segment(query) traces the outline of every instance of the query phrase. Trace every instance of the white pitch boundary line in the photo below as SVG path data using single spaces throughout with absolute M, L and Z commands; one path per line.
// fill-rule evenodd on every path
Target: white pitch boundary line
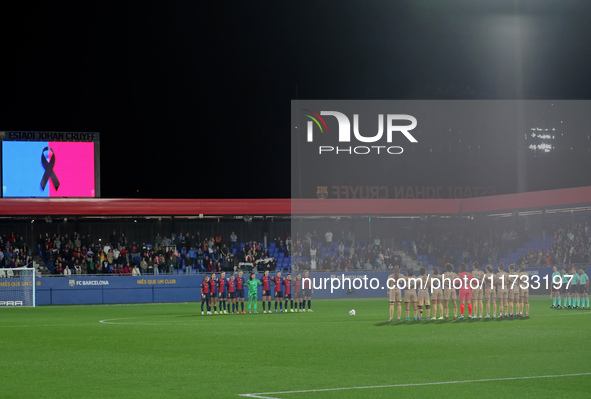
M 575 374 L 549 375 L 537 376 L 508 377 L 502 378 L 480 379 L 471 380 L 449 381 L 418 383 L 383 385 L 372 386 L 350 387 L 315 389 L 304 390 L 284 391 L 276 392 L 256 393 L 238 394 L 238 396 L 253 398 L 268 399 L 281 399 L 267 395 L 275 395 L 301 393 L 323 392 L 347 390 L 368 389 L 383 388 L 404 387 L 419 386 L 440 385 L 482 382 L 501 381 L 533 379 L 550 378 L 555 378 L 591 375 L 591 373 L 577 373 Z

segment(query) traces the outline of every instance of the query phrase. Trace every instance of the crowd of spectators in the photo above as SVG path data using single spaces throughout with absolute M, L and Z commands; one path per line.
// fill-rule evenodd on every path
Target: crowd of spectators
M 478 261 L 482 264 L 493 264 L 498 262 L 501 255 L 513 252 L 530 238 L 527 229 L 508 230 L 491 234 L 463 234 L 459 232 L 431 233 L 419 233 L 416 240 L 411 242 L 411 252 L 418 255 L 425 254 L 434 255 L 444 264 L 448 262 L 454 264 L 461 262 L 467 263 Z M 553 239 L 551 246 L 540 245 L 540 248 L 531 248 L 523 255 L 518 256 L 516 262 L 528 266 L 561 265 L 587 263 L 591 261 L 591 227 L 588 221 L 560 224 L 551 229 L 550 235 Z
M 529 266 L 577 264 L 591 262 L 591 227 L 588 222 L 582 222 L 569 224 L 557 227 L 552 235 L 553 239 L 553 243 L 550 248 L 530 249 L 524 257 L 519 256 L 518 261 L 519 264 L 524 263 Z
M 253 264 L 256 270 L 276 270 L 278 254 L 290 259 L 292 271 L 357 271 L 390 270 L 395 266 L 403 267 L 399 249 L 382 246 L 379 237 L 370 242 L 356 242 L 352 231 L 334 233 L 329 230 L 323 233 L 312 231 L 302 235 L 296 234 L 293 240 L 287 234 L 283 237 L 276 237 L 271 240 L 272 252 L 260 242 L 239 243 L 237 235 L 233 232 L 226 240 L 219 234 L 209 237 L 203 237 L 198 233 L 184 233 L 174 234 L 169 237 L 157 234 L 151 243 L 130 241 L 125 234 L 114 232 L 107 238 L 93 241 L 88 235 L 48 234 L 38 236 L 36 248 L 51 274 L 68 276 L 74 274 L 149 275 L 230 271 L 241 263 Z M 507 230 L 492 234 L 465 233 L 458 230 L 452 231 L 433 231 L 416 233 L 415 239 L 401 243 L 409 256 L 432 255 L 443 263 L 449 262 L 454 264 L 478 261 L 482 264 L 497 263 L 501 254 L 513 251 L 528 239 L 527 230 Z M 532 266 L 559 264 L 586 263 L 591 261 L 591 227 L 588 221 L 557 226 L 552 233 L 553 242 L 550 248 L 530 249 L 526 255 L 517 259 L 517 263 Z M 0 268 L 17 268 L 31 263 L 32 255 L 22 235 L 13 233 L 0 236 Z
M 478 262 L 482 264 L 488 264 L 497 263 L 502 253 L 513 251 L 526 240 L 528 235 L 526 229 L 506 230 L 497 233 L 483 232 L 467 232 L 457 229 L 440 232 L 433 231 L 425 232 L 419 232 L 414 240 L 410 242 L 410 253 L 415 257 L 419 255 L 432 255 L 444 265 L 448 263 L 452 264 Z
M 29 253 L 27 245 L 22 235 L 18 235 L 13 232 L 9 234 L 0 236 L 0 268 L 4 268 L 13 269 L 30 265 L 32 259 Z M 11 277 L 19 273 L 16 271 L 8 270 L 0 272 L 0 277 Z
M 437 232 L 433 231 L 416 233 L 414 239 L 400 242 L 399 248 L 383 247 L 379 238 L 374 238 L 373 243 L 355 242 L 355 235 L 350 231 L 342 231 L 337 235 L 329 230 L 322 235 L 315 231 L 308 232 L 301 237 L 297 234 L 294 240 L 294 256 L 298 259 L 293 266 L 295 270 L 309 269 L 323 271 L 390 270 L 395 266 L 403 266 L 400 251 L 416 260 L 419 255 L 432 255 L 444 264 L 479 261 L 484 264 L 497 262 L 501 253 L 517 248 L 527 235 L 525 231 L 509 230 L 492 236 L 485 234 L 463 233 L 458 230 L 452 231 Z
M 88 235 L 84 236 L 76 233 L 72 236 L 56 234 L 51 235 L 47 234 L 38 236 L 37 249 L 50 273 L 57 275 L 88 274 L 135 275 L 188 274 L 196 272 L 209 272 L 232 271 L 238 262 L 246 262 L 257 263 L 262 260 L 267 260 L 264 264 L 266 268 L 272 269 L 277 264 L 260 242 L 238 244 L 238 238 L 234 232 L 224 241 L 219 233 L 212 237 L 201 238 L 200 234 L 181 233 L 168 236 L 155 235 L 152 243 L 130 241 L 124 234 L 114 231 L 106 240 L 93 241 Z M 288 254 L 287 246 L 282 239 L 276 237 L 274 241 L 281 250 Z
M 383 248 L 379 239 L 375 239 L 372 243 L 360 242 L 355 242 L 354 234 L 350 231 L 341 231 L 338 236 L 329 230 L 320 235 L 317 231 L 313 230 L 301 236 L 297 233 L 292 243 L 293 249 L 292 259 L 295 259 L 291 269 L 295 272 L 307 270 L 316 271 L 354 271 L 391 270 L 396 265 L 401 266 L 402 258 L 390 248 Z
M 304 270 L 325 271 L 390 270 L 396 265 L 401 266 L 402 260 L 398 251 L 382 247 L 378 238 L 372 243 L 355 243 L 353 232 L 341 232 L 338 236 L 329 230 L 322 235 L 314 231 L 306 233 L 303 237 L 296 235 L 293 246 L 296 260 L 293 266 L 293 271 Z M 529 231 L 523 227 L 492 232 L 467 232 L 460 230 L 417 232 L 414 240 L 402 241 L 399 248 L 414 260 L 420 255 L 433 255 L 433 259 L 444 265 L 448 263 L 454 264 L 478 262 L 482 264 L 496 264 L 503 254 L 514 252 L 529 239 Z M 531 266 L 562 264 L 586 263 L 591 261 L 591 228 L 589 221 L 557 226 L 553 233 L 553 245 L 549 248 L 530 249 L 525 256 L 519 256 L 516 263 Z
M 231 243 L 231 248 L 237 248 L 236 255 L 236 262 L 239 264 L 252 264 L 252 270 L 270 270 L 275 271 L 277 266 L 277 259 L 270 253 L 269 248 L 264 248 L 263 243 L 253 241 L 253 242 L 243 244 L 245 245 L 239 247 L 236 243 Z M 285 240 L 280 237 L 275 237 L 271 242 L 273 247 L 277 249 L 277 254 L 281 253 L 286 257 L 290 257 L 292 244 L 288 234 Z

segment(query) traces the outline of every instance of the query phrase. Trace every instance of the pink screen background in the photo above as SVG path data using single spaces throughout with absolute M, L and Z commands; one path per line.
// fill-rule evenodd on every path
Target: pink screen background
M 54 170 L 60 182 L 59 189 L 56 191 L 52 184 L 49 184 L 49 197 L 95 197 L 94 148 L 94 143 L 90 142 L 49 142 L 49 146 L 53 149 L 56 155 L 56 161 Z

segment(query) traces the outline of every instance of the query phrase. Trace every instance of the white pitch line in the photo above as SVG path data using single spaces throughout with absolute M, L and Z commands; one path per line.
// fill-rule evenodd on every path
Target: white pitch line
M 126 317 L 128 318 L 119 318 L 109 319 L 99 320 L 99 323 L 108 324 L 122 324 L 120 325 L 127 324 L 135 324 L 133 323 L 123 323 L 113 322 L 116 320 L 126 320 L 133 319 L 130 317 Z
M 332 391 L 367 389 L 400 387 L 421 386 L 468 383 L 498 381 L 521 380 L 530 379 L 555 378 L 591 375 L 591 373 L 578 373 L 576 374 L 548 375 L 540 376 L 507 377 L 503 378 L 481 379 L 470 380 L 418 383 L 383 385 L 372 386 L 350 387 L 315 389 L 303 390 L 285 391 L 260 393 L 238 394 L 238 396 L 265 399 L 281 399 L 267 395 L 275 395 L 301 393 L 323 392 Z

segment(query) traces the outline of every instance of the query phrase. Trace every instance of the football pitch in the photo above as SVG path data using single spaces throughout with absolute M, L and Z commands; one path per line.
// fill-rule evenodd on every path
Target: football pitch
M 290 399 L 313 398 L 372 398 L 477 397 L 588 398 L 591 394 L 591 310 L 550 310 L 551 301 L 545 298 L 531 300 L 531 318 L 388 322 L 388 301 L 383 299 L 312 300 L 313 313 L 264 314 L 259 300 L 259 314 L 201 316 L 200 303 L 94 306 L 66 306 L 0 309 L 0 341 L 2 350 L 0 394 L 1 398 L 273 398 Z M 349 309 L 356 309 L 356 316 L 348 316 Z

